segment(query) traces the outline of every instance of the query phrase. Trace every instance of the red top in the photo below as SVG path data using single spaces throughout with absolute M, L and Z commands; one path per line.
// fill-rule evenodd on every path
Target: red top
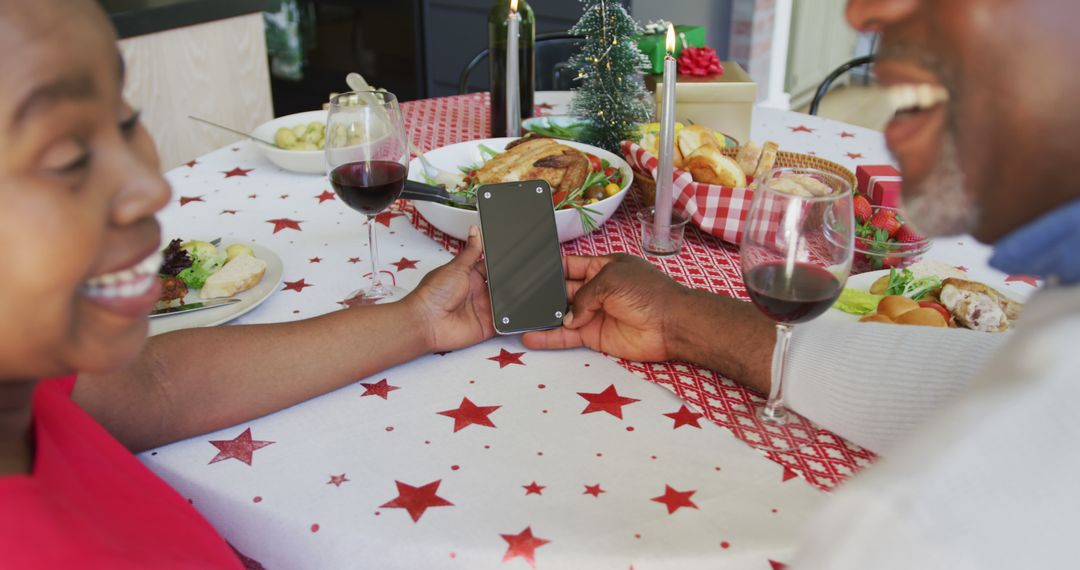
M 243 568 L 237 556 L 201 515 L 184 499 L 151 472 L 70 399 L 76 378 L 42 381 L 34 392 L 32 408 L 36 453 L 32 475 L 0 476 L 0 566 L 7 568 L 65 568 L 102 569 L 151 568 L 162 569 Z

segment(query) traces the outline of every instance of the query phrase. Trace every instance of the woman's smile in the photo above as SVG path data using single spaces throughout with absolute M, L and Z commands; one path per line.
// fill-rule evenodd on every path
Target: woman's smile
M 160 282 L 157 276 L 163 257 L 158 250 L 151 255 L 131 266 L 89 278 L 80 286 L 80 292 L 84 297 L 98 305 L 120 315 L 131 317 L 145 316 L 153 307 L 155 301 L 160 295 Z

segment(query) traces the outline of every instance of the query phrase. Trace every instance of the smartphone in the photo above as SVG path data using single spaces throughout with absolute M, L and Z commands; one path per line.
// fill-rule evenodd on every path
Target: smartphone
M 477 189 L 477 198 L 488 278 L 488 286 L 495 330 L 501 335 L 559 327 L 568 308 L 563 267 L 550 186 L 541 180 L 484 185 Z

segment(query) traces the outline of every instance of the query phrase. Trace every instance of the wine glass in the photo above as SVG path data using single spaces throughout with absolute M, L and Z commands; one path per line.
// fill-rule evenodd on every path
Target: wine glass
M 399 299 L 405 292 L 396 286 L 384 284 L 380 278 L 375 217 L 390 206 L 401 195 L 408 170 L 408 147 L 404 125 L 396 97 L 388 92 L 371 90 L 341 93 L 330 100 L 325 139 L 325 153 L 329 171 L 328 178 L 337 195 L 350 207 L 367 216 L 371 264 L 371 282 L 368 288 L 354 291 L 343 302 L 347 306 Z
M 758 181 L 744 230 L 740 253 L 744 283 L 754 305 L 776 323 L 777 339 L 772 362 L 770 391 L 766 404 L 757 415 L 766 426 L 786 425 L 790 412 L 784 408 L 784 367 L 793 325 L 814 319 L 830 308 L 840 294 L 849 274 L 853 255 L 854 225 L 851 184 L 846 180 L 833 174 L 813 168 L 774 168 Z M 759 448 L 779 451 L 792 449 L 791 444 L 768 442 Z

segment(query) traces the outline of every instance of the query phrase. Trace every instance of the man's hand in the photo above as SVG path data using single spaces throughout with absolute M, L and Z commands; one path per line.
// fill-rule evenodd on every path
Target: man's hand
M 672 344 L 677 337 L 674 330 L 682 303 L 686 301 L 690 291 L 673 281 L 642 259 L 623 254 L 601 257 L 564 257 L 568 295 L 573 306 L 560 329 L 525 333 L 523 341 L 527 347 L 535 349 L 552 349 L 584 346 L 594 350 L 637 361 L 662 361 L 680 357 L 680 351 Z
M 467 244 L 454 260 L 426 275 L 415 290 L 402 301 L 417 317 L 417 324 L 425 328 L 430 351 L 452 350 L 469 346 L 493 337 L 494 331 L 486 282 L 486 270 L 481 258 L 483 251 L 478 229 L 474 226 L 470 230 Z

